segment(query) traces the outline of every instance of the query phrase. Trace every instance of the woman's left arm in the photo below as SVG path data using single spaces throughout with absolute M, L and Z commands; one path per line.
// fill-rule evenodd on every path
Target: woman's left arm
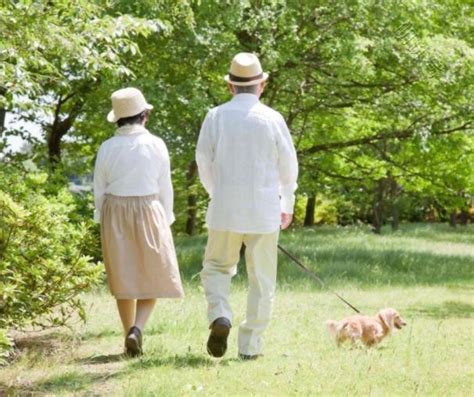
M 173 206 L 174 196 L 171 177 L 170 160 L 168 151 L 165 144 L 162 140 L 159 146 L 161 161 L 161 167 L 160 174 L 158 182 L 160 192 L 159 193 L 159 200 L 163 206 L 168 224 L 171 225 L 175 220 L 175 216 L 173 212 Z

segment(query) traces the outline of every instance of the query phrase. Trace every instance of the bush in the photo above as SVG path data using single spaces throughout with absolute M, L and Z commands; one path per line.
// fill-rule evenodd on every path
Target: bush
M 0 366 L 6 364 L 9 357 L 13 348 L 13 343 L 11 339 L 8 336 L 5 331 L 0 329 Z
M 85 242 L 83 252 L 84 255 L 92 258 L 93 262 L 97 262 L 102 261 L 101 241 L 100 232 L 100 225 L 93 221 L 94 205 L 94 197 L 92 192 L 86 192 L 78 194 L 80 193 L 73 194 L 74 202 L 74 211 L 70 215 L 70 220 L 74 223 L 79 224 L 84 223 L 88 230 Z M 103 275 L 105 278 L 105 273 Z
M 308 200 L 308 197 L 304 194 L 299 194 L 301 195 L 296 195 L 295 205 L 294 207 L 293 226 L 302 226 L 304 223 L 306 212 L 306 208 Z
M 323 196 L 319 196 L 316 201 L 315 216 L 315 224 L 337 224 L 338 216 L 338 209 L 336 204 L 334 200 L 327 199 Z
M 95 285 L 101 277 L 102 267 L 97 265 L 85 254 L 88 243 L 89 227 L 84 223 L 71 221 L 75 210 L 74 198 L 65 187 L 51 193 L 51 184 L 47 184 L 48 176 L 31 169 L 17 169 L 11 166 L 0 165 L 0 240 L 0 329 L 30 325 L 44 327 L 64 325 L 72 318 L 78 315 L 84 320 L 85 316 L 83 304 L 78 296 Z

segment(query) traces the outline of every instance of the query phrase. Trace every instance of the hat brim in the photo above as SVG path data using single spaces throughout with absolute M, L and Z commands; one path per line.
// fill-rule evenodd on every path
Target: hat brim
M 108 113 L 107 117 L 107 121 L 113 123 L 117 122 L 120 118 L 132 117 L 133 116 L 139 113 L 137 113 L 130 115 L 120 115 L 119 117 L 115 114 L 114 110 L 112 110 Z M 153 105 L 147 103 L 144 110 L 151 110 L 153 109 Z
M 227 83 L 238 86 L 249 86 L 259 84 L 259 83 L 267 80 L 269 76 L 268 73 L 264 72 L 262 78 L 245 82 L 239 82 L 231 80 L 231 79 L 229 75 L 224 76 L 224 79 Z

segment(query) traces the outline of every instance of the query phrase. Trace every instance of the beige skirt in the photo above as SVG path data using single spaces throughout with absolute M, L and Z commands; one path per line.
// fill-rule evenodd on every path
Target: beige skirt
M 165 214 L 157 195 L 130 197 L 121 197 L 107 194 L 102 207 L 101 216 L 101 239 L 103 256 L 107 275 L 108 284 L 112 294 L 118 299 L 180 298 L 184 295 L 172 236 L 170 228 L 166 221 Z

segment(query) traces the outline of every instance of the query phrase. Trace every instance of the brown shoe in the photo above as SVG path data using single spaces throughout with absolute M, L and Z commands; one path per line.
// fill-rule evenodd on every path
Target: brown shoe
M 132 326 L 129 331 L 125 340 L 126 354 L 131 357 L 135 357 L 142 354 L 142 333 L 138 327 Z
M 224 317 L 220 317 L 213 322 L 210 327 L 211 331 L 207 343 L 207 350 L 210 355 L 214 357 L 222 357 L 225 353 L 227 349 L 227 339 L 230 332 L 231 324 L 229 320 Z

